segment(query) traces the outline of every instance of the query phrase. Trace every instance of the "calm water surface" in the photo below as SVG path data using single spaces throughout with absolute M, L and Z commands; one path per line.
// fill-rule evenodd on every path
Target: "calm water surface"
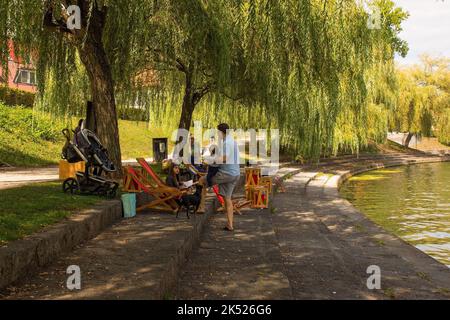
M 350 201 L 356 207 L 372 220 L 386 229 L 407 241 L 426 253 L 450 267 L 450 163 L 435 163 L 392 168 L 373 171 L 353 177 L 343 185 L 340 191 L 342 196 Z

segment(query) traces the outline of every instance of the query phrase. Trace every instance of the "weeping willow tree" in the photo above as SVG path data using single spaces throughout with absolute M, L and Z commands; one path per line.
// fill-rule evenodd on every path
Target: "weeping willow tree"
M 435 58 L 425 55 L 421 56 L 421 64 L 409 67 L 400 67 L 396 69 L 399 86 L 396 107 L 390 115 L 390 126 L 391 130 L 405 132 L 409 133 L 405 144 L 408 145 L 413 135 L 417 134 L 429 137 L 434 135 L 444 142 L 449 140 L 443 138 L 450 130 L 450 126 L 447 120 L 447 116 L 450 104 L 450 83 L 449 58 Z
M 73 1 L 43 0 L 30 1 L 24 0 L 2 0 L 0 11 L 0 42 L 1 48 L 0 57 L 3 62 L 8 60 L 8 42 L 12 41 L 16 52 L 25 59 L 29 60 L 33 58 L 37 66 L 38 86 L 41 94 L 47 91 L 47 111 L 61 115 L 67 114 L 71 108 L 80 106 L 74 106 L 73 97 L 86 97 L 93 101 L 97 134 L 109 150 L 112 160 L 120 167 L 121 159 L 115 93 L 116 88 L 130 81 L 131 65 L 143 54 L 135 48 L 127 45 L 126 41 L 139 37 L 143 29 L 147 28 L 147 16 L 154 9 L 154 1 L 98 0 L 77 0 Z M 76 5 L 80 8 L 81 18 L 81 29 L 68 30 L 67 23 L 68 14 L 66 10 L 70 5 Z M 88 91 L 82 81 L 83 77 L 88 80 Z M 115 28 L 116 24 L 122 26 L 126 24 L 127 28 Z
M 149 20 L 149 25 L 141 40 L 145 47 L 145 65 L 136 64 L 136 71 L 139 75 L 144 69 L 153 71 L 157 80 L 163 83 L 166 90 L 170 90 L 172 94 L 179 94 L 183 87 L 181 111 L 178 128 L 190 129 L 192 120 L 192 115 L 196 106 L 205 95 L 224 91 L 231 80 L 229 71 L 231 63 L 230 53 L 231 49 L 230 36 L 227 29 L 227 24 L 221 24 L 219 18 L 224 8 L 213 2 L 207 6 L 200 1 L 194 0 L 179 1 L 173 0 L 161 0 L 158 8 Z M 139 86 L 146 83 L 139 82 L 134 85 Z
M 77 53 L 83 64 L 90 81 L 90 96 L 93 102 L 97 120 L 97 132 L 110 151 L 112 158 L 116 163 L 120 163 L 120 147 L 118 143 L 119 135 L 117 122 L 113 80 L 111 72 L 111 66 L 103 44 L 103 32 L 107 19 L 112 17 L 108 14 L 104 1 L 31 1 L 8 0 L 2 1 L 0 17 L 0 39 L 2 46 L 2 62 L 7 59 L 6 47 L 8 42 L 12 41 L 17 52 L 23 57 L 29 58 L 33 55 L 37 60 L 39 90 L 44 90 L 46 81 L 50 76 L 55 80 L 56 86 L 54 95 L 56 111 L 63 112 L 59 107 L 68 101 L 64 98 L 72 87 L 71 79 L 74 70 Z M 80 30 L 69 31 L 64 24 L 65 7 L 73 3 L 80 7 L 82 26 Z
M 352 0 L 330 1 L 263 1 L 234 1 L 234 9 L 230 9 L 232 25 L 237 26 L 232 30 L 240 38 L 245 67 L 242 71 L 249 80 L 256 94 L 246 103 L 227 102 L 220 104 L 207 101 L 195 116 L 214 122 L 218 118 L 226 118 L 235 126 L 261 128 L 279 128 L 281 132 L 281 144 L 287 151 L 311 158 L 347 150 L 356 152 L 371 139 L 379 141 L 385 138 L 387 130 L 387 111 L 395 105 L 396 82 L 393 61 L 395 52 L 405 55 L 407 51 L 406 43 L 398 38 L 402 21 L 408 16 L 391 1 L 372 1 L 371 5 L 380 10 L 381 18 L 379 29 L 368 29 L 368 13 L 361 2 Z
M 431 136 L 431 128 L 429 108 L 428 103 L 428 99 L 430 92 L 430 88 L 422 87 L 417 87 L 417 85 L 407 72 L 403 72 L 399 71 L 398 77 L 400 84 L 398 99 L 398 106 L 392 116 L 394 123 L 393 127 L 394 131 L 409 132 L 404 145 L 408 146 L 413 136 L 413 135 L 422 133 L 427 136 Z
M 0 34 L 2 44 L 11 38 L 23 56 L 37 55 L 39 85 L 46 98 L 47 108 L 58 113 L 66 113 L 87 97 L 94 101 L 99 136 L 111 151 L 116 162 L 120 159 L 116 111 L 116 106 L 126 110 L 143 109 L 151 115 L 151 122 L 179 119 L 179 127 L 190 128 L 191 118 L 203 120 L 208 126 L 227 120 L 232 126 L 244 128 L 280 128 L 281 144 L 289 152 L 312 158 L 346 149 L 356 151 L 367 142 L 369 135 L 379 136 L 384 127 L 377 122 L 369 127 L 371 114 L 389 108 L 391 98 L 385 89 L 394 90 L 393 80 L 389 78 L 394 52 L 405 53 L 405 45 L 397 36 L 405 14 L 389 0 L 371 1 L 383 13 L 379 29 L 370 30 L 367 26 L 368 14 L 359 0 L 257 0 L 182 0 L 114 0 L 42 1 L 6 0 L 6 5 L 1 7 Z M 51 29 L 42 27 L 42 17 L 51 10 L 55 21 L 65 20 L 58 7 L 62 1 L 63 5 L 79 4 L 82 15 L 82 28 L 70 33 L 61 26 Z M 84 84 L 87 77 L 90 83 L 88 91 Z M 379 116 L 380 122 L 385 122 L 385 116 Z M 6 57 L 6 49 L 1 53 Z
M 155 115 L 154 121 L 161 120 L 162 115 L 171 114 L 179 119 L 178 128 L 189 129 L 192 123 L 192 117 L 196 106 L 207 96 L 207 102 L 222 106 L 225 100 L 245 102 L 255 100 L 257 90 L 253 86 L 254 80 L 245 73 L 246 65 L 243 46 L 244 42 L 239 32 L 239 3 L 219 0 L 213 1 L 191 0 L 180 1 L 176 0 L 161 0 L 148 20 L 148 27 L 131 46 L 140 47 L 140 51 L 144 53 L 144 58 L 134 63 L 135 78 L 132 84 L 135 89 L 121 99 L 121 104 L 128 105 L 138 101 L 138 105 Z
M 227 2 L 191 0 L 182 1 L 154 0 L 135 1 L 121 0 L 77 0 L 71 1 L 49 0 L 31 1 L 19 0 L 6 0 L 0 10 L 0 37 L 2 61 L 7 61 L 7 44 L 12 41 L 18 54 L 28 60 L 32 58 L 36 62 L 40 95 L 38 105 L 46 111 L 58 116 L 78 114 L 87 98 L 93 101 L 98 135 L 108 148 L 115 162 L 120 165 L 120 150 L 117 120 L 117 102 L 121 108 L 131 110 L 143 108 L 157 113 L 168 105 L 170 109 L 180 100 L 180 91 L 183 90 L 181 114 L 179 127 L 189 128 L 195 105 L 207 94 L 236 95 L 242 75 L 239 71 L 239 59 L 234 58 L 236 39 L 231 33 L 230 24 L 220 22 L 222 14 L 229 16 Z M 66 9 L 71 5 L 78 5 L 81 15 L 81 29 L 68 30 Z

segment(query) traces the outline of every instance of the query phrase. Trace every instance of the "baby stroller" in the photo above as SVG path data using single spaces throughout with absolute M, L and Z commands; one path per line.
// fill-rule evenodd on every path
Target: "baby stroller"
M 67 140 L 62 152 L 62 158 L 66 160 L 70 163 L 75 163 L 81 161 L 85 161 L 85 172 L 76 172 L 76 178 L 68 178 L 63 183 L 63 191 L 66 193 L 77 194 L 87 194 L 103 196 L 110 198 L 115 198 L 119 184 L 113 181 L 101 177 L 103 173 L 116 172 L 115 164 L 109 159 L 107 150 L 103 146 L 95 134 L 91 131 L 85 128 L 85 121 L 81 119 L 77 128 L 73 132 L 74 134 L 72 142 L 69 129 L 64 129 L 62 132 Z

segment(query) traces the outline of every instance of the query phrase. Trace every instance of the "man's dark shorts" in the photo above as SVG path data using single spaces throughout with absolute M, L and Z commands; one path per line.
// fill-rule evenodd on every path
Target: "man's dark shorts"
M 236 186 L 239 180 L 240 176 L 233 176 L 225 174 L 221 172 L 218 172 L 213 178 L 212 176 L 212 181 L 213 185 L 218 185 L 219 187 L 219 194 L 226 198 L 227 199 L 231 199 L 234 189 Z

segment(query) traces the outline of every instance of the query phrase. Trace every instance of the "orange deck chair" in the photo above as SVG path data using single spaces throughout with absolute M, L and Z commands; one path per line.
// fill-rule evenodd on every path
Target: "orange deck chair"
M 138 212 L 146 209 L 151 209 L 167 211 L 174 213 L 178 212 L 179 206 L 176 200 L 178 198 L 184 193 L 176 188 L 165 186 L 167 185 L 160 185 L 157 183 L 150 181 L 141 173 L 137 171 L 130 166 L 125 168 L 127 174 L 130 180 L 132 178 L 133 183 L 138 186 L 139 190 L 148 194 L 154 199 L 149 203 L 139 207 L 137 209 Z M 158 178 L 162 184 L 162 182 L 158 176 Z
M 154 171 L 153 169 L 144 158 L 138 158 L 136 159 L 138 163 L 141 167 L 142 167 L 149 179 L 153 180 L 155 184 L 161 187 L 168 187 L 162 180 Z

